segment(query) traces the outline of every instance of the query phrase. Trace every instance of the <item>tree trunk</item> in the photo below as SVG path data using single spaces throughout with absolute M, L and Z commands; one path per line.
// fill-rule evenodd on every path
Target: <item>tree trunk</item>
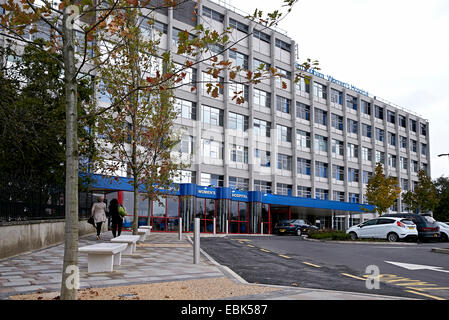
M 66 175 L 65 198 L 65 237 L 63 269 L 60 298 L 64 300 L 76 300 L 79 286 L 78 257 L 78 153 L 77 120 L 77 92 L 73 37 L 73 33 L 72 24 L 66 23 L 69 18 L 69 15 L 65 9 L 63 17 L 63 52 L 65 79 L 66 126 Z

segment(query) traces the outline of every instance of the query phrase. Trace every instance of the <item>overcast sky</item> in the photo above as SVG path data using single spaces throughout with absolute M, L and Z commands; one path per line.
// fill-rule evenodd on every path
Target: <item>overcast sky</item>
M 299 47 L 299 62 L 303 62 L 306 58 L 318 59 L 322 73 L 351 84 L 376 96 L 419 114 L 430 121 L 430 132 L 431 174 L 433 179 L 442 176 L 449 176 L 449 156 L 437 157 L 440 153 L 449 153 L 449 0 L 300 0 L 289 15 L 279 26 L 288 32 L 288 36 L 295 40 Z M 253 13 L 256 7 L 266 13 L 280 7 L 282 0 L 226 0 L 232 5 L 246 12 Z

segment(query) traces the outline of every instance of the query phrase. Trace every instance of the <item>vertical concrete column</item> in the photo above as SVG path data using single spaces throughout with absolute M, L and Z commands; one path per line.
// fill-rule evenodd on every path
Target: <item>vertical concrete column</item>
M 193 263 L 195 264 L 199 264 L 200 256 L 200 218 L 195 218 L 194 221 L 194 242 L 193 259 Z

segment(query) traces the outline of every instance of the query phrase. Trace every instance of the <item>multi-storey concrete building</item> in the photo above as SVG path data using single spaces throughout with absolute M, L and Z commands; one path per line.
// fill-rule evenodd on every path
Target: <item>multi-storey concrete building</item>
M 192 217 L 197 215 L 203 218 L 203 231 L 212 231 L 215 217 L 217 232 L 226 232 L 226 221 L 230 222 L 228 232 L 259 233 L 262 225 L 265 233 L 270 232 L 276 221 L 287 218 L 306 219 L 321 226 L 342 229 L 372 217 L 362 209 L 366 185 L 378 162 L 383 162 L 386 174 L 397 177 L 403 190 L 411 189 L 418 180 L 417 172 L 421 167 L 430 173 L 429 122 L 414 113 L 372 96 L 360 89 L 317 72 L 303 72 L 310 80 L 292 81 L 298 70 L 296 43 L 282 31 L 264 27 L 247 19 L 234 8 L 206 0 L 202 0 L 193 19 L 194 2 L 186 3 L 175 9 L 160 10 L 154 13 L 155 23 L 153 28 L 163 32 L 159 49 L 172 51 L 177 62 L 184 63 L 185 57 L 175 55 L 178 31 L 191 29 L 199 23 L 218 31 L 233 27 L 231 40 L 236 41 L 232 50 L 225 51 L 223 58 L 250 70 L 255 70 L 261 63 L 277 68 L 285 77 L 267 79 L 256 85 L 233 84 L 225 73 L 222 79 L 224 87 L 218 98 L 212 98 L 201 85 L 192 92 L 189 85 L 176 90 L 177 104 L 181 112 L 176 124 L 184 131 L 180 150 L 191 157 L 191 167 L 183 172 L 180 189 L 175 196 L 167 196 L 165 208 L 157 203 L 141 202 L 139 213 L 143 221 L 149 216 L 155 230 L 176 231 L 179 217 L 183 217 L 184 230 L 191 230 Z M 207 62 L 196 65 L 188 73 L 186 82 L 212 81 L 206 72 Z M 116 190 L 129 191 L 129 186 L 123 182 L 113 185 L 99 181 L 97 187 L 108 192 L 107 198 L 117 197 Z M 235 91 L 243 91 L 246 103 L 238 105 L 233 98 Z M 132 208 L 132 197 L 119 192 L 130 213 Z M 400 199 L 392 211 L 406 211 Z M 281 84 L 281 80 L 287 84 L 286 89 Z

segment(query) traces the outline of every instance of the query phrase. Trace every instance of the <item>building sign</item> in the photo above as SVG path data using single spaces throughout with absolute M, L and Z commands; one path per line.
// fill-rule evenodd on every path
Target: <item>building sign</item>
M 231 192 L 231 198 L 232 200 L 243 201 L 248 201 L 248 193 L 243 191 L 233 190 Z

